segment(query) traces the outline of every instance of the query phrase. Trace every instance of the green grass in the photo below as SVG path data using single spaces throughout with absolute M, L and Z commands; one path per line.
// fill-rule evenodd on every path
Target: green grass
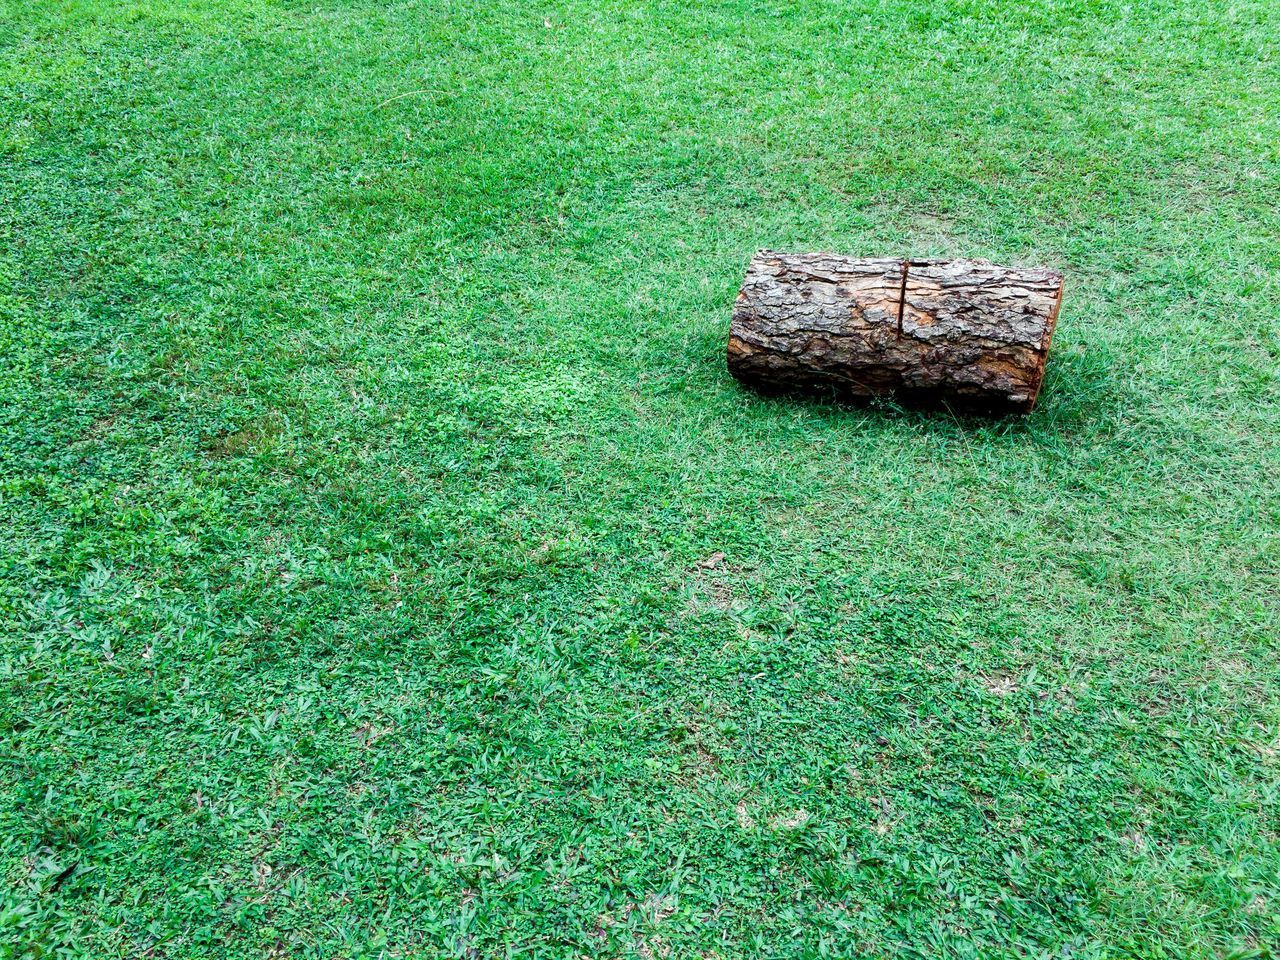
M 1280 6 L 1272 0 L 988 0 L 536 3 L 0 0 L 0 956 L 34 957 L 1216 957 L 1271 956 L 1280 940 Z M 729 306 L 750 254 L 760 246 L 891 255 L 964 255 L 1062 268 L 1068 289 L 1040 408 L 1018 423 L 755 397 L 723 369 Z

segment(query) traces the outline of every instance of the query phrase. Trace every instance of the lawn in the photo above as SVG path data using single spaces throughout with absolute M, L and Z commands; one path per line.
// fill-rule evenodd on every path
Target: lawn
M 1272 957 L 1280 938 L 1280 8 L 1274 0 L 867 0 L 272 2 L 268 0 L 0 0 L 0 957 L 623 958 Z M 723 364 L 730 306 L 749 257 L 757 248 L 975 257 L 1062 269 L 1067 288 L 1041 404 L 1028 418 L 997 421 L 751 395 Z

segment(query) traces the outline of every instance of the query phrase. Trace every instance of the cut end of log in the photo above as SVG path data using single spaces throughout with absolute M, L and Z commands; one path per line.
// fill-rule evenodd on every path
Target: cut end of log
M 823 392 L 853 399 L 891 397 L 907 405 L 934 406 L 975 413 L 1027 413 L 1038 396 L 1062 294 L 1063 275 L 1048 268 L 1008 268 L 980 260 L 906 260 L 895 258 L 850 258 L 828 253 L 791 254 L 762 250 L 753 257 L 735 304 L 727 349 L 728 368 L 741 382 L 766 392 Z

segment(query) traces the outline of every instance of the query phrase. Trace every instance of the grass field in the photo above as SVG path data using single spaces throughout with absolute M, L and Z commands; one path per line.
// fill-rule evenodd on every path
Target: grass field
M 1274 0 L 954 0 L 537 3 L 0 0 L 0 957 L 694 957 L 1271 957 L 1280 942 L 1280 8 Z M 1068 287 L 1041 406 L 1026 420 L 997 422 L 751 396 L 723 368 L 729 307 L 750 254 L 758 247 L 965 256 L 1062 268 Z

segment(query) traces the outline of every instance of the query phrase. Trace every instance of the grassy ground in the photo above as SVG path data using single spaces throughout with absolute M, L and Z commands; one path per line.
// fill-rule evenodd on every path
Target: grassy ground
M 356 2 L 0 1 L 0 956 L 174 957 L 1263 957 L 1280 942 L 1280 482 L 1280 7 L 1270 0 L 755 2 Z M 1068 290 L 1041 407 L 1024 422 L 970 423 L 943 416 L 760 399 L 738 389 L 723 369 L 728 308 L 749 255 L 759 246 L 978 256 L 1062 267 Z

